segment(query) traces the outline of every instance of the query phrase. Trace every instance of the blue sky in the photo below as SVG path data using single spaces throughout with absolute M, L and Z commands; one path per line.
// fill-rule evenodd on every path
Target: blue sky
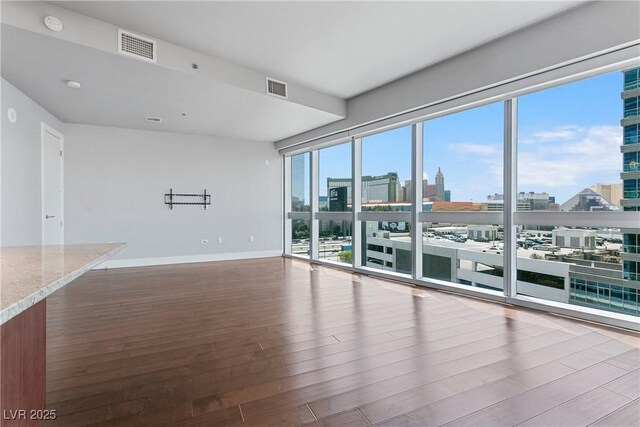
M 622 114 L 622 102 L 620 96 L 624 78 L 620 71 L 599 76 L 519 97 L 518 144 L 518 191 L 549 192 L 560 204 L 583 189 L 597 183 L 619 183 L 622 160 L 619 148 L 622 136 L 620 121 Z M 453 201 L 484 201 L 489 194 L 502 193 L 502 174 L 503 104 L 500 102 L 427 121 L 424 125 L 424 174 L 432 184 L 438 167 L 442 168 L 445 178 L 445 187 L 451 190 Z M 410 128 L 406 127 L 363 138 L 363 175 L 381 175 L 391 171 L 398 173 L 402 182 L 410 178 L 411 165 Z M 326 177 L 350 177 L 350 144 L 345 144 L 320 150 L 320 195 L 326 195 Z

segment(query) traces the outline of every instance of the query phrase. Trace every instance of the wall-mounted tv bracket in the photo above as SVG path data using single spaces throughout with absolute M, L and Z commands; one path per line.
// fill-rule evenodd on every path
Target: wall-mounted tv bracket
M 168 193 L 164 195 L 165 199 L 164 203 L 169 206 L 172 210 L 174 205 L 197 205 L 202 206 L 206 210 L 211 203 L 211 196 L 208 194 L 206 188 L 202 194 L 196 194 L 174 193 L 171 187 L 169 194 Z M 193 197 L 202 199 L 198 201 L 179 201 L 185 198 L 195 198 Z M 174 201 L 174 199 L 178 199 L 178 201 Z

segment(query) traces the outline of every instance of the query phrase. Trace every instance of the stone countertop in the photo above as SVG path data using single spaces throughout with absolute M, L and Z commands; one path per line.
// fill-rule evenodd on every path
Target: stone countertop
M 37 303 L 102 262 L 112 257 L 127 246 L 123 243 L 109 243 L 107 244 L 88 244 L 14 247 L 0 247 L 0 325 L 4 323 Z

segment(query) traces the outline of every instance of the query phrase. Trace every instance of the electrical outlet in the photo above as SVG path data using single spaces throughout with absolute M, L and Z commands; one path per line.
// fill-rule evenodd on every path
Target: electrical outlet
M 217 241 L 220 245 L 223 241 L 223 238 L 222 237 L 218 237 L 217 240 Z
M 250 235 L 250 239 L 249 237 L 250 242 L 254 242 L 254 240 L 255 240 L 253 235 Z
M 205 245 L 208 244 L 208 239 L 202 239 L 201 242 L 201 244 Z

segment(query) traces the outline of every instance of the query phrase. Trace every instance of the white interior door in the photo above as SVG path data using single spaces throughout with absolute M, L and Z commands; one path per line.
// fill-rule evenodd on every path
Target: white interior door
M 63 136 L 43 123 L 42 126 L 42 216 L 42 245 L 58 245 L 64 243 L 63 201 L 64 200 L 63 171 Z

